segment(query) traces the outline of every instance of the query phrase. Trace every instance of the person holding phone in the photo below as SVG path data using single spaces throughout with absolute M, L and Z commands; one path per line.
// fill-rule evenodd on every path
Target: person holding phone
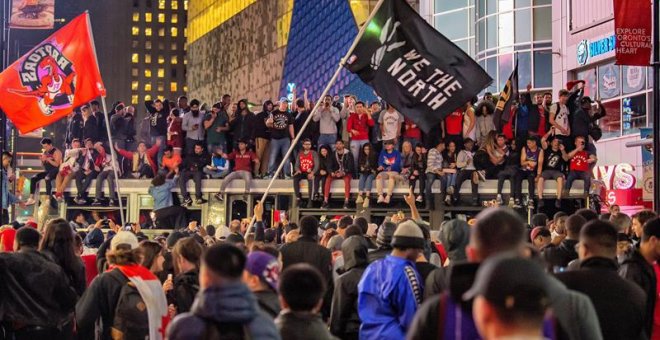
M 315 122 L 319 122 L 319 131 L 320 133 L 318 141 L 319 150 L 322 145 L 331 145 L 334 151 L 334 145 L 337 139 L 337 124 L 340 119 L 340 113 L 338 109 L 332 105 L 332 96 L 328 95 L 324 97 L 322 104 L 314 113 L 313 120 Z
M 570 161 L 569 168 L 570 169 L 564 189 L 570 191 L 572 185 L 575 180 L 582 179 L 584 182 L 584 194 L 588 196 L 591 182 L 591 175 L 590 166 L 597 162 L 597 156 L 592 152 L 586 150 L 586 138 L 583 136 L 577 136 L 575 140 L 575 149 L 567 154 L 564 158 L 566 161 Z
M 185 147 L 185 155 L 189 155 L 193 153 L 195 144 L 204 141 L 205 131 L 203 125 L 204 115 L 200 113 L 200 108 L 199 110 L 200 102 L 196 98 L 190 101 L 190 111 L 183 116 L 182 125 L 182 130 L 186 132 Z

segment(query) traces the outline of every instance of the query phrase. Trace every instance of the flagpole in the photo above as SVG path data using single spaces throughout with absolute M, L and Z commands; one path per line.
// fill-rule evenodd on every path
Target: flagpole
M 105 96 L 101 96 L 101 99 L 107 134 L 108 135 L 109 147 L 111 155 L 113 172 L 115 177 L 114 182 L 120 210 L 121 225 L 123 227 L 125 223 L 125 219 L 119 181 L 120 177 L 119 178 L 118 170 L 116 166 L 118 164 L 111 133 L 110 128 L 110 123 L 108 115 L 108 111 L 105 99 Z M 95 43 L 88 10 L 84 11 L 87 15 L 86 18 L 87 20 L 88 30 L 90 34 L 90 40 L 96 63 L 97 68 L 99 64 L 98 61 L 98 57 L 96 52 Z M 110 199 L 114 199 L 111 196 Z M 99 72 L 100 75 L 100 69 Z
M 359 41 L 365 32 L 367 27 L 378 11 L 384 1 L 385 0 L 379 0 L 367 19 L 361 27 L 358 33 L 344 56 L 340 61 L 338 66 L 332 78 L 331 78 L 316 102 L 314 107 L 308 116 L 297 135 L 295 137 L 273 176 L 270 180 L 266 189 L 259 202 L 259 204 L 263 204 L 271 188 L 282 169 L 284 165 L 288 160 L 293 150 L 297 144 L 304 131 L 311 121 L 315 113 L 318 109 L 324 97 L 326 96 L 336 81 L 346 62 L 353 52 Z M 250 226 L 254 224 L 256 216 L 252 216 Z M 244 236 L 246 237 L 251 228 L 247 228 Z

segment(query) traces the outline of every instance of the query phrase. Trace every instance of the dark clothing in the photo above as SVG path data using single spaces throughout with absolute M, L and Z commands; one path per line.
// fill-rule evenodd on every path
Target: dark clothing
M 202 180 L 204 173 L 200 171 L 193 171 L 185 170 L 181 172 L 179 182 L 179 186 L 181 194 L 184 198 L 188 198 L 190 196 L 187 190 L 187 182 L 192 179 L 194 183 L 195 195 L 197 199 L 202 199 L 202 193 L 201 189 L 202 185 Z M 176 227 L 182 227 L 180 224 Z
M 416 262 L 415 265 L 418 272 L 423 282 L 426 282 L 427 278 L 432 274 L 434 270 L 438 269 L 438 267 L 428 262 Z
M 525 103 L 520 105 L 526 107 L 528 116 L 527 117 L 527 127 L 519 126 L 525 130 L 520 130 L 518 124 L 516 124 L 516 130 L 517 134 L 527 132 L 535 135 L 539 129 L 539 125 L 548 123 L 543 119 L 542 120 L 539 110 L 538 105 L 532 102 L 531 94 L 527 92 L 522 95 L 525 97 Z M 518 120 L 515 121 L 518 123 Z
M 383 247 L 381 246 L 375 250 L 368 253 L 368 259 L 369 263 L 372 263 L 376 261 L 384 258 L 392 252 L 392 248 L 389 246 Z
M 69 279 L 60 266 L 45 255 L 33 249 L 27 249 L 14 253 L 0 253 L 0 305 L 0 320 L 14 322 L 25 326 L 56 327 L 64 325 L 72 320 L 72 316 L 78 296 L 69 283 Z M 50 339 L 55 339 L 58 334 L 51 333 Z
M 82 143 L 83 133 L 83 122 L 82 115 L 76 112 L 68 122 L 66 130 L 65 143 L 70 146 L 72 140 L 77 137 Z
M 271 317 L 271 319 L 275 319 L 281 311 L 281 307 L 277 293 L 270 289 L 266 290 L 253 293 L 257 299 L 258 304 L 261 311 L 265 314 Z
M 358 236 L 352 236 L 343 241 L 342 247 L 342 253 L 344 260 L 344 264 L 343 273 L 336 279 L 332 303 L 330 318 L 330 332 L 334 335 L 342 339 L 359 339 L 360 318 L 358 314 L 358 284 L 368 264 L 367 251 L 367 245 L 362 237 Z
M 288 311 L 280 314 L 275 321 L 275 323 L 281 335 L 282 339 L 291 340 L 306 340 L 310 339 L 327 340 L 335 339 L 328 330 L 326 325 L 321 318 L 320 315 L 306 312 L 298 312 Z
M 154 137 L 157 136 L 167 136 L 167 126 L 168 128 L 167 118 L 169 115 L 169 101 L 165 99 L 162 103 L 162 109 L 158 112 L 153 106 L 154 102 L 151 100 L 147 100 L 149 101 L 145 101 L 145 105 L 147 112 L 149 116 L 150 136 Z
M 96 118 L 97 126 L 97 135 L 98 141 L 105 142 L 106 142 L 110 139 L 108 139 L 108 134 L 106 126 L 105 117 L 104 113 L 98 111 L 94 113 L 94 117 Z M 109 120 L 114 114 L 110 115 L 109 113 Z
M 557 274 L 557 278 L 565 284 L 570 289 L 581 292 L 589 296 L 596 310 L 601 328 L 603 339 L 641 339 L 644 331 L 645 311 L 645 297 L 643 291 L 633 283 L 622 278 L 617 273 L 617 265 L 616 260 L 599 257 L 582 260 L 578 271 L 569 271 Z
M 289 131 L 289 125 L 293 125 L 293 118 L 290 112 L 286 111 L 282 112 L 277 109 L 272 112 L 273 121 L 273 125 L 270 129 L 270 139 L 279 139 L 290 138 Z
M 329 171 L 330 173 L 338 171 L 343 168 L 344 173 L 349 175 L 354 173 L 354 169 L 355 165 L 352 155 L 350 151 L 344 148 L 343 158 L 340 154 L 339 156 L 336 151 L 331 153 L 328 158 L 330 158 L 331 164 Z
M 167 330 L 167 339 L 174 340 L 191 340 L 204 339 L 208 328 L 214 325 L 221 329 L 223 324 L 244 326 L 247 333 L 243 338 L 256 339 L 281 339 L 272 320 L 266 315 L 259 311 L 256 299 L 245 285 L 239 282 L 229 282 L 220 286 L 213 286 L 206 289 L 196 298 L 190 312 L 179 314 L 171 323 Z
M 57 258 L 50 250 L 43 250 L 42 253 L 44 255 L 57 264 L 58 264 L 64 269 L 65 273 L 69 279 L 68 281 L 70 286 L 74 289 L 79 296 L 83 295 L 84 292 L 87 286 L 85 271 L 85 266 L 80 258 L 75 258 L 75 262 L 71 264 L 72 268 L 71 271 L 67 271 L 62 265 L 63 264 L 58 263 Z
M 295 110 L 293 114 L 293 119 L 294 131 L 296 135 L 300 134 L 304 123 L 310 115 L 310 111 L 305 110 L 301 113 Z M 309 138 L 314 145 L 318 139 L 318 123 L 311 121 L 310 122 L 304 131 L 303 130 L 300 139 L 301 143 L 305 138 Z
M 199 273 L 196 269 L 176 276 L 173 281 L 174 290 L 167 293 L 168 304 L 174 304 L 177 308 L 177 312 L 178 314 L 190 311 L 196 296 L 200 288 L 199 283 Z
M 638 249 L 635 249 L 622 263 L 618 271 L 620 276 L 637 284 L 645 292 L 646 296 L 645 305 L 646 309 L 645 330 L 648 337 L 651 335 L 653 328 L 653 321 L 657 294 L 656 289 L 657 280 L 653 266 L 643 257 Z
M 122 288 L 129 280 L 117 269 L 108 272 L 104 272 L 94 279 L 76 305 L 76 316 L 78 335 L 78 339 L 94 339 L 95 326 L 99 318 L 102 322 L 101 339 L 106 340 L 111 340 L 110 330 L 113 323 L 115 310 L 120 294 Z
M 231 138 L 233 143 L 236 148 L 239 140 L 244 139 L 250 146 L 254 138 L 254 126 L 256 122 L 255 115 L 251 112 L 248 111 L 245 115 L 241 114 L 237 114 L 235 119 L 230 123 L 230 132 Z
M 81 145 L 85 139 L 89 138 L 95 142 L 99 141 L 99 136 L 98 131 L 99 131 L 97 119 L 94 115 L 90 115 L 88 119 L 83 122 Z
M 254 138 L 270 139 L 270 135 L 269 130 L 265 123 L 269 116 L 269 112 L 264 109 L 264 111 L 258 113 L 255 117 L 253 129 Z
M 210 164 L 210 158 L 209 154 L 204 151 L 203 150 L 202 154 L 198 154 L 194 153 L 186 156 L 184 159 L 180 168 L 182 170 L 197 172 L 202 173 L 205 167 Z
M 575 249 L 575 246 L 578 242 L 578 240 L 569 239 L 565 239 L 557 246 L 551 244 L 544 248 L 541 254 L 545 260 L 549 271 L 553 271 L 555 267 L 564 268 L 568 266 L 568 263 L 578 258 L 578 255 Z

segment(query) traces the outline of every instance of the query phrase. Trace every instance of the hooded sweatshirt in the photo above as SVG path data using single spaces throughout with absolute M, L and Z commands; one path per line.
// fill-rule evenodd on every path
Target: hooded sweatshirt
M 441 241 L 448 254 L 451 263 L 455 263 L 458 261 L 462 261 L 467 259 L 465 248 L 469 241 L 469 227 L 466 221 L 455 219 L 446 222 L 442 224 L 439 235 Z
M 202 339 L 208 325 L 212 323 L 230 323 L 248 326 L 249 338 L 256 339 L 280 339 L 280 336 L 273 322 L 269 317 L 259 310 L 256 299 L 246 286 L 239 282 L 230 282 L 219 286 L 213 286 L 206 289 L 197 296 L 190 312 L 178 315 L 172 322 L 167 331 L 167 338 L 171 340 L 182 339 L 191 340 Z
M 357 286 L 368 264 L 368 249 L 363 237 L 355 235 L 347 238 L 342 244 L 342 255 L 344 259 L 344 272 L 336 280 L 332 303 L 330 318 L 330 332 L 334 335 L 342 339 L 356 339 L 359 337 L 360 319 L 358 312 L 357 300 L 358 296 Z
M 271 113 L 267 110 L 267 106 L 273 104 L 271 100 L 267 100 L 263 103 L 263 107 L 262 111 L 256 114 L 256 118 L 254 122 L 254 138 L 270 139 L 269 130 L 265 123 Z

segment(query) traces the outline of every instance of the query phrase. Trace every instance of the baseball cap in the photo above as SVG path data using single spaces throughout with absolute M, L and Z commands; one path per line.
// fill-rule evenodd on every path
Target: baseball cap
M 545 273 L 539 265 L 528 259 L 517 257 L 510 253 L 506 253 L 489 258 L 481 264 L 477 272 L 476 278 L 472 286 L 463 296 L 463 301 L 468 301 L 478 296 L 482 296 L 491 303 L 503 309 L 524 311 L 531 310 L 545 309 L 549 305 L 548 292 L 548 281 Z
M 550 230 L 544 227 L 536 227 L 534 228 L 533 228 L 530 234 L 530 240 L 533 241 L 536 237 L 541 236 L 550 237 L 551 235 Z
M 132 232 L 126 231 L 120 231 L 112 238 L 110 246 L 111 250 L 115 251 L 119 245 L 129 245 L 131 250 L 136 249 L 139 245 L 138 239 Z
M 265 283 L 275 291 L 277 291 L 278 280 L 280 272 L 280 268 L 278 260 L 271 254 L 261 251 L 253 251 L 248 254 L 246 261 L 245 270 L 251 274 L 257 276 Z
M 281 97 L 279 101 L 280 102 L 285 102 L 289 103 L 289 101 L 287 97 Z

